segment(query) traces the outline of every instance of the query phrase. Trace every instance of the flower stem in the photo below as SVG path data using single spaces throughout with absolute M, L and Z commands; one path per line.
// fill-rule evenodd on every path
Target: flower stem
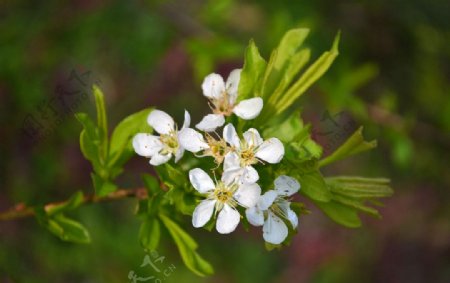
M 97 203 L 104 202 L 114 201 L 123 199 L 128 198 L 132 198 L 143 199 L 147 198 L 147 189 L 143 188 L 127 189 L 120 189 L 105 196 L 100 197 L 93 195 L 85 195 L 81 204 Z M 24 203 L 20 203 L 5 211 L 0 213 L 0 221 L 5 221 L 12 220 L 34 216 L 35 215 L 34 206 L 28 206 Z M 43 208 L 47 211 L 53 207 L 56 206 L 67 203 L 69 201 L 65 201 L 55 202 L 46 204 Z

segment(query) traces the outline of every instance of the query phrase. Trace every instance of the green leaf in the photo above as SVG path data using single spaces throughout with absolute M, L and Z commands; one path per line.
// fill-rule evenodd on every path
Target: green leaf
M 159 244 L 160 240 L 160 223 L 157 218 L 146 218 L 143 222 L 140 227 L 139 233 L 139 237 L 141 245 L 147 250 L 149 251 L 156 250 Z
M 160 213 L 160 218 L 164 225 L 166 227 L 177 246 L 184 263 L 191 270 L 199 276 L 203 276 L 210 275 L 214 273 L 213 267 L 196 252 L 198 246 L 192 237 L 183 230 L 174 222 L 168 217 Z
M 270 57 L 268 62 L 262 79 L 262 83 L 260 83 L 257 92 L 260 93 L 264 101 L 268 101 L 266 96 L 270 93 L 269 89 L 273 86 L 269 86 L 269 79 L 271 75 L 274 72 L 278 72 L 274 68 L 278 51 L 277 49 L 274 49 L 271 53 Z M 263 114 L 266 107 L 266 105 L 264 105 L 263 112 L 262 112 Z M 272 87 L 275 88 L 275 86 Z
M 316 205 L 329 217 L 334 221 L 339 224 L 351 228 L 356 228 L 361 226 L 361 221 L 355 208 L 352 208 L 334 201 L 328 202 L 315 202 Z
M 97 119 L 97 123 L 99 130 L 100 138 L 103 140 L 107 140 L 108 136 L 108 127 L 106 111 L 104 97 L 104 95 L 100 88 L 96 85 L 92 85 L 94 86 L 92 87 L 96 105 Z
M 319 170 L 315 169 L 310 171 L 303 171 L 298 172 L 296 176 L 301 184 L 300 192 L 308 197 L 313 200 L 324 202 L 331 201 L 332 195 L 328 188 L 322 175 Z
M 341 176 L 339 177 L 330 177 L 326 178 L 327 184 L 333 193 L 353 198 L 360 199 L 368 199 L 386 197 L 392 196 L 393 192 L 392 188 L 389 187 L 389 179 L 381 178 L 373 178 L 353 177 Z
M 323 159 L 319 161 L 319 167 L 325 166 L 329 164 L 348 157 L 355 154 L 368 150 L 375 148 L 377 146 L 377 142 L 375 140 L 368 142 L 364 140 L 362 133 L 363 127 L 361 127 L 350 137 L 335 151 L 330 155 Z
M 308 63 L 312 52 L 308 49 L 302 49 L 297 53 L 290 58 L 289 64 L 280 81 L 278 86 L 274 92 L 274 95 L 270 96 L 269 100 L 276 101 L 280 95 L 284 93 L 304 66 Z
M 113 183 L 110 181 L 104 179 L 97 175 L 93 173 L 91 173 L 91 178 L 92 178 L 95 190 L 95 194 L 98 196 L 105 196 L 117 190 L 117 186 Z
M 93 141 L 98 145 L 99 141 L 99 137 L 98 135 L 97 128 L 91 118 L 85 113 L 76 113 L 75 116 L 80 123 L 82 124 L 83 128 L 86 132 L 87 137 Z
M 340 36 L 339 32 L 335 39 L 331 50 L 326 52 L 317 59 L 287 91 L 277 98 L 276 102 L 274 104 L 274 108 L 277 114 L 282 112 L 295 102 L 304 92 L 326 72 L 334 61 L 338 54 L 338 47 Z
M 147 117 L 154 108 L 148 108 L 128 116 L 117 125 L 112 134 L 110 142 L 109 157 L 110 155 L 110 166 L 121 165 L 116 163 L 124 163 L 131 156 L 133 152 L 133 148 L 131 142 L 133 137 L 138 133 L 142 132 L 152 134 L 152 129 L 147 123 Z
M 309 33 L 309 29 L 292 29 L 287 32 L 283 37 L 280 42 L 276 50 L 276 55 L 272 58 L 273 62 L 273 66 L 270 71 L 264 83 L 264 90 L 263 97 L 267 98 L 272 95 L 276 88 L 283 79 L 286 70 L 291 62 L 292 56 L 293 58 L 298 49 L 302 44 L 305 39 Z M 298 57 L 296 55 L 296 60 Z
M 282 119 L 281 121 L 277 120 L 272 123 L 270 127 L 266 128 L 263 133 L 263 136 L 268 138 L 271 137 L 276 137 L 284 143 L 288 143 L 294 141 L 302 141 L 309 136 L 309 129 L 305 127 L 302 120 L 300 116 L 300 112 L 297 111 L 292 114 L 286 119 Z
M 180 212 L 185 215 L 192 215 L 194 211 L 197 204 L 194 195 L 188 193 L 181 187 L 177 186 L 172 188 L 163 196 L 170 201 L 168 202 L 172 205 Z
M 61 214 L 59 214 L 47 219 L 46 226 L 49 231 L 60 238 L 61 240 L 76 243 L 90 243 L 91 239 L 89 233 L 85 227 L 80 223 L 74 220 L 68 218 Z
M 77 191 L 69 200 L 64 203 L 55 205 L 50 207 L 46 209 L 46 213 L 49 215 L 54 215 L 68 210 L 72 210 L 76 208 L 83 202 L 84 196 L 82 192 L 81 191 Z
M 156 170 L 159 176 L 164 183 L 170 188 L 176 187 L 176 186 L 180 187 L 184 187 L 189 184 L 189 181 L 187 180 L 187 176 L 183 170 L 181 168 L 177 169 L 167 163 L 166 162 L 163 166 L 159 166 L 155 167 Z
M 376 217 L 381 218 L 381 216 L 377 210 L 371 207 L 364 205 L 364 201 L 363 201 L 359 199 L 353 199 L 345 196 L 337 195 L 333 195 L 333 200 L 338 203 L 345 205 L 345 206 L 353 208 Z
M 160 184 L 157 178 L 153 176 L 148 174 L 144 174 L 142 177 L 144 184 L 149 194 L 149 195 L 153 195 L 158 194 L 162 192 L 160 185 Z
M 85 113 L 76 113 L 75 116 L 82 125 L 83 129 L 80 134 L 80 148 L 84 157 L 90 161 L 95 171 L 99 172 L 104 161 L 104 159 L 100 157 L 100 142 L 98 134 L 98 130 L 94 123 L 89 116 Z
M 80 134 L 80 148 L 84 157 L 88 160 L 94 165 L 94 163 L 98 164 L 98 146 L 94 143 L 92 139 L 90 139 L 85 129 L 83 129 Z
M 296 29 L 292 29 L 285 33 L 279 44 L 277 48 L 279 54 L 276 59 L 274 64 L 274 68 L 281 70 L 289 64 L 292 57 L 303 43 L 309 33 L 309 29 L 301 28 Z
M 262 76 L 263 75 L 267 65 L 266 61 L 262 58 L 253 40 L 250 40 L 249 45 L 246 50 L 245 55 L 245 60 L 243 68 L 241 73 L 238 92 L 240 99 L 245 99 L 254 96 L 258 96 L 256 92 L 257 87 Z

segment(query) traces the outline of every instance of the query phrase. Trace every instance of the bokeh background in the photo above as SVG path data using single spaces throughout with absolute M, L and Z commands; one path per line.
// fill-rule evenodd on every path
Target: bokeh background
M 2 211 L 20 202 L 37 205 L 66 198 L 79 189 L 88 194 L 93 192 L 89 177 L 90 165 L 83 158 L 77 143 L 81 127 L 72 114 L 73 110 L 93 113 L 92 99 L 82 95 L 89 83 L 98 82 L 105 91 L 111 125 L 115 124 L 129 114 L 149 106 L 155 106 L 168 112 L 181 122 L 183 109 L 189 109 L 196 122 L 208 111 L 200 89 L 202 78 L 213 71 L 224 75 L 243 64 L 243 53 L 249 39 L 253 37 L 266 59 L 285 31 L 298 26 L 312 29 L 307 42 L 317 56 L 329 48 L 337 31 L 342 30 L 340 54 L 331 69 L 303 98 L 304 118 L 318 128 L 333 127 L 333 135 L 320 139 L 330 150 L 337 147 L 347 133 L 343 127 L 330 126 L 326 114 L 336 118 L 341 112 L 354 123 L 365 126 L 367 137 L 379 139 L 379 148 L 328 168 L 326 174 L 360 174 L 372 177 L 385 176 L 391 178 L 395 194 L 381 209 L 383 220 L 365 218 L 361 229 L 348 229 L 338 226 L 309 204 L 312 214 L 301 218 L 299 233 L 289 248 L 273 252 L 265 252 L 259 228 L 248 234 L 240 230 L 227 237 L 186 227 L 200 243 L 200 253 L 213 263 L 217 274 L 210 278 L 198 278 L 184 267 L 175 248 L 167 239 L 157 252 L 165 257 L 165 264 L 177 267 L 165 281 L 179 282 L 450 282 L 450 1 L 443 0 L 253 1 L 223 0 L 157 1 L 2 1 L 0 8 L 0 206 Z M 135 200 L 84 206 L 72 214 L 90 229 L 93 242 L 89 245 L 76 245 L 62 242 L 39 226 L 33 218 L 0 223 L 0 282 L 130 282 L 127 277 L 131 270 L 144 277 L 157 274 L 150 267 L 140 268 L 145 255 L 138 242 L 139 221 L 133 214 Z M 127 166 L 127 172 L 118 180 L 122 188 L 141 186 L 140 174 L 151 171 L 145 159 L 133 158 Z M 65 95 L 72 107 L 50 111 L 48 106 L 59 95 Z M 46 134 L 38 140 L 23 134 L 24 127 L 31 123 Z

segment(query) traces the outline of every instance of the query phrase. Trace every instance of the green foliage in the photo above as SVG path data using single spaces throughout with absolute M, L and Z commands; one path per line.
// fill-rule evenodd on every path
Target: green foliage
M 198 245 L 191 237 L 174 222 L 168 217 L 160 213 L 160 218 L 162 222 L 172 237 L 174 241 L 177 246 L 184 263 L 187 267 L 195 273 L 200 276 L 212 275 L 214 271 L 212 266 L 206 261 L 196 252 Z
M 265 101 L 263 110 L 254 123 L 259 126 L 263 125 L 278 115 L 282 113 L 297 101 L 300 96 L 316 81 L 326 72 L 331 65 L 338 54 L 338 47 L 340 34 L 337 35 L 332 46 L 331 50 L 326 52 L 307 68 L 305 72 L 299 76 L 301 69 L 308 63 L 310 56 L 310 50 L 307 48 L 300 48 L 309 33 L 309 29 L 294 29 L 287 32 L 281 40 L 277 48 L 274 49 L 267 64 L 260 55 L 253 41 L 250 42 L 245 58 L 244 67 L 239 89 L 240 93 L 244 98 L 250 96 L 260 96 Z
M 326 72 L 336 58 L 338 54 L 338 47 L 340 36 L 340 34 L 338 34 L 335 39 L 332 46 L 331 50 L 326 52 L 314 62 L 288 90 L 288 91 L 279 97 L 275 99 L 269 99 L 269 104 L 272 103 L 277 115 L 282 112 L 290 106 L 299 97 L 315 82 Z
M 78 195 L 74 196 L 65 207 L 60 206 L 55 210 L 51 210 L 47 211 L 43 208 L 35 208 L 35 214 L 37 219 L 41 226 L 45 227 L 50 232 L 64 241 L 83 244 L 90 243 L 91 239 L 88 230 L 80 223 L 76 221 L 65 216 L 62 212 L 66 210 L 73 209 L 77 202 Z
M 321 173 L 317 168 L 314 161 L 307 161 L 302 164 L 298 164 L 292 173 L 292 175 L 297 177 L 301 182 L 302 187 L 301 189 L 301 193 L 313 200 L 324 202 L 330 201 L 332 196 L 327 186 Z
M 83 113 L 77 113 L 76 117 L 82 125 L 83 129 L 80 135 L 80 148 L 85 158 L 90 161 L 93 167 L 94 171 L 91 176 L 96 195 L 104 196 L 118 189 L 113 180 L 122 172 L 122 168 L 126 161 L 131 157 L 133 152 L 131 142 L 132 137 L 139 131 L 152 132 L 145 121 L 152 108 L 148 108 L 127 117 L 118 124 L 114 130 L 109 141 L 108 132 L 108 120 L 105 106 L 104 95 L 98 86 L 94 85 L 92 93 L 93 93 L 95 100 L 97 116 L 97 126 L 87 114 Z
M 375 140 L 368 142 L 364 140 L 362 133 L 363 127 L 360 127 L 352 136 L 348 138 L 346 142 L 343 144 L 335 151 L 332 154 L 321 160 L 320 159 L 319 166 L 321 167 L 337 161 L 348 157 L 355 154 L 375 148 L 377 146 L 377 142 Z
M 239 98 L 244 99 L 254 96 L 257 96 L 257 92 L 260 84 L 259 83 L 266 68 L 267 62 L 261 56 L 256 45 L 253 40 L 250 40 L 249 46 L 247 48 L 245 54 L 245 62 L 241 72 L 240 82 L 238 88 Z
M 152 133 L 152 128 L 148 126 L 148 124 L 144 122 L 153 108 L 146 108 L 123 119 L 116 127 L 111 135 L 109 153 L 109 166 L 116 167 L 120 167 L 129 159 L 133 152 L 131 141 L 134 135 L 139 132 Z
M 80 206 L 83 201 L 84 197 L 83 193 L 80 191 L 78 191 L 67 200 L 66 202 L 49 207 L 46 210 L 47 215 L 53 215 L 66 211 L 72 210 Z
M 315 202 L 316 205 L 329 217 L 334 221 L 339 224 L 349 228 L 356 228 L 361 226 L 361 221 L 357 213 L 356 209 L 349 207 L 332 200 L 328 202 Z
M 139 233 L 139 237 L 141 245 L 148 251 L 156 250 L 159 244 L 161 235 L 160 227 L 160 223 L 158 219 L 156 218 L 148 218 L 143 221 L 143 222 L 140 227 Z

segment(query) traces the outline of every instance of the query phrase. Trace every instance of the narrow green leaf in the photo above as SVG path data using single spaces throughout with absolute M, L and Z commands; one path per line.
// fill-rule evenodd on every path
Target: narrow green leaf
M 68 201 L 62 204 L 58 204 L 46 209 L 46 211 L 48 215 L 52 215 L 63 212 L 63 211 L 72 210 L 76 208 L 83 202 L 84 196 L 82 192 L 81 191 L 77 191 Z
M 277 114 L 282 112 L 295 102 L 304 92 L 326 72 L 334 61 L 338 54 L 338 47 L 340 36 L 339 32 L 335 39 L 331 50 L 326 52 L 315 61 L 290 88 L 283 95 L 279 97 L 274 105 Z
M 266 61 L 260 56 L 258 49 L 253 40 L 250 40 L 248 47 L 246 48 L 244 65 L 241 73 L 238 92 L 240 99 L 244 99 L 255 96 L 258 96 L 256 92 L 257 87 L 262 76 L 263 75 L 267 65 Z
M 83 153 L 84 158 L 85 158 L 93 163 L 98 161 L 98 147 L 92 141 L 88 136 L 85 129 L 83 129 L 80 134 L 80 145 L 81 153 Z
M 393 191 L 389 184 L 389 179 L 381 178 L 374 178 L 352 177 L 330 177 L 325 179 L 329 187 L 334 194 L 338 194 L 340 195 L 358 199 L 371 199 L 375 198 L 388 197 L 392 195 Z
M 260 93 L 264 101 L 267 101 L 267 99 L 270 93 L 271 93 L 270 89 L 274 89 L 276 87 L 274 86 L 269 86 L 269 79 L 271 75 L 273 72 L 277 72 L 278 71 L 274 69 L 275 62 L 278 55 L 278 50 L 274 49 L 271 53 L 270 57 L 263 76 L 262 83 L 260 83 L 257 92 Z M 267 109 L 262 108 L 266 111 Z M 264 106 L 266 108 L 267 108 L 265 104 Z
M 375 148 L 377 146 L 377 142 L 375 140 L 368 142 L 364 140 L 362 133 L 363 127 L 361 127 L 350 137 L 335 151 L 330 155 L 323 159 L 319 161 L 319 167 L 322 167 L 355 154 L 368 150 Z
M 85 113 L 76 113 L 75 116 L 80 123 L 82 124 L 83 128 L 86 132 L 87 137 L 93 141 L 93 142 L 98 144 L 99 140 L 98 131 L 97 133 L 97 128 L 91 118 Z
M 149 195 L 153 195 L 158 194 L 162 192 L 160 185 L 160 184 L 157 178 L 153 176 L 148 174 L 144 174 L 142 177 L 144 184 L 149 194 Z
M 202 276 L 210 275 L 214 273 L 213 267 L 196 252 L 198 246 L 192 237 L 188 234 L 179 226 L 168 217 L 160 213 L 160 218 L 164 225 L 167 229 L 172 237 L 177 246 L 184 263 L 191 270 L 197 275 Z
M 74 220 L 68 218 L 61 214 L 58 214 L 51 218 L 49 218 L 46 224 L 49 231 L 60 238 L 61 240 L 76 243 L 90 243 L 91 239 L 89 233 L 85 227 L 80 223 Z
M 189 182 L 187 178 L 187 176 L 184 171 L 180 168 L 177 169 L 167 163 L 163 164 L 165 165 L 155 167 L 156 170 L 159 176 L 165 184 L 169 186 L 170 187 L 178 186 L 179 187 L 185 187 L 185 185 L 189 184 Z
M 352 228 L 356 228 L 361 226 L 361 221 L 355 208 L 352 208 L 334 201 L 323 203 L 325 202 L 315 202 L 316 205 L 330 218 L 337 223 L 346 227 Z
M 276 102 L 291 84 L 295 78 L 301 70 L 308 62 L 310 58 L 311 52 L 309 49 L 302 49 L 297 53 L 290 58 L 289 64 L 280 80 L 278 87 L 276 88 L 274 92 L 269 98 L 269 104 L 275 104 Z
M 100 157 L 100 140 L 97 128 L 91 118 L 85 113 L 76 113 L 75 116 L 82 125 L 83 129 L 80 134 L 80 148 L 84 157 L 90 161 L 95 171 L 100 172 L 104 159 Z
M 100 135 L 102 142 L 106 142 L 108 139 L 108 120 L 106 116 L 105 100 L 105 96 L 104 96 L 102 91 L 97 85 L 93 85 L 92 90 L 94 94 L 95 102 L 95 107 L 97 110 L 97 123 Z
M 297 51 L 303 43 L 309 33 L 309 29 L 301 28 L 296 29 L 292 29 L 285 33 L 279 44 L 277 48 L 279 55 L 276 59 L 274 64 L 274 68 L 280 70 L 286 67 L 293 56 Z
M 300 116 L 300 112 L 296 111 L 287 118 L 280 121 L 274 121 L 273 124 L 264 130 L 263 135 L 265 137 L 276 137 L 284 143 L 288 143 L 294 141 L 302 141 L 308 137 L 310 132 L 306 129 Z
M 286 33 L 281 40 L 276 50 L 277 50 L 276 55 L 273 59 L 273 67 L 267 77 L 264 83 L 265 84 L 264 89 L 263 97 L 267 98 L 272 95 L 275 90 L 281 81 L 282 81 L 286 71 L 292 59 L 303 42 L 309 33 L 309 29 L 293 29 L 286 32 Z
M 326 202 L 331 201 L 332 195 L 327 186 L 322 175 L 319 170 L 315 170 L 308 172 L 298 172 L 297 175 L 298 179 L 301 184 L 301 188 L 300 193 L 305 195 L 311 199 L 317 201 Z
M 143 222 L 140 227 L 139 233 L 139 237 L 141 245 L 147 250 L 149 251 L 156 250 L 159 244 L 160 240 L 160 223 L 158 219 L 156 218 L 146 218 Z
M 128 116 L 117 125 L 112 134 L 110 142 L 109 156 L 110 158 L 110 166 L 119 166 L 125 162 L 132 155 L 133 151 L 131 142 L 134 136 L 138 133 L 152 133 L 152 129 L 147 123 L 147 118 L 149 114 L 154 108 L 148 108 Z
M 113 183 L 110 181 L 104 179 L 97 175 L 93 173 L 91 173 L 91 178 L 92 178 L 95 190 L 95 194 L 98 196 L 105 196 L 117 190 L 117 186 Z
M 364 201 L 360 200 L 353 199 L 348 197 L 337 195 L 333 195 L 333 200 L 336 202 L 352 208 L 356 209 L 360 211 L 371 215 L 375 217 L 381 218 L 381 216 L 377 210 L 371 207 L 364 205 Z

